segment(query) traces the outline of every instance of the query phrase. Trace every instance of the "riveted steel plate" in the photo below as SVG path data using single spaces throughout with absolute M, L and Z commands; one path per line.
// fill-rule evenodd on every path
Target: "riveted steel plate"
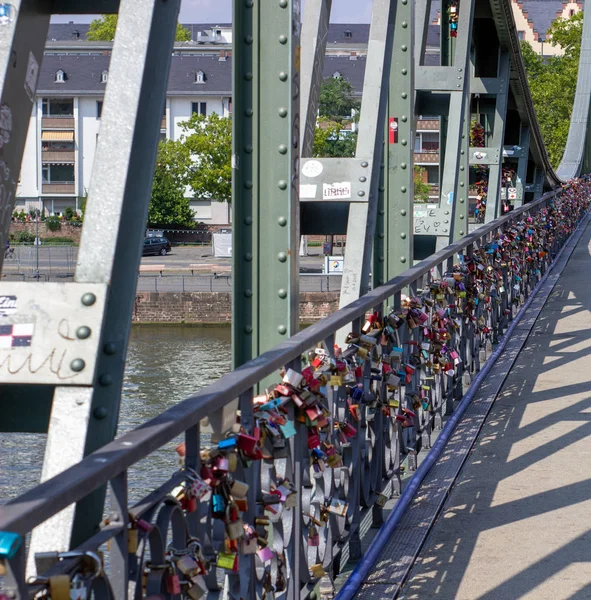
M 448 235 L 451 228 L 452 206 L 445 206 L 441 208 L 436 205 L 414 205 L 413 224 L 414 235 Z
M 469 159 L 470 165 L 485 165 L 498 164 L 500 161 L 500 152 L 498 148 L 486 147 L 481 148 L 470 148 L 469 153 Z
M 17 383 L 63 385 L 92 385 L 93 381 L 107 286 L 103 284 L 65 283 L 48 282 L 40 283 L 7 282 L 2 284 L 0 292 L 0 383 Z
M 311 159 L 302 159 L 300 175 L 300 201 L 328 201 L 367 202 L 369 197 L 371 168 L 371 161 L 366 159 L 346 158 L 313 158 Z

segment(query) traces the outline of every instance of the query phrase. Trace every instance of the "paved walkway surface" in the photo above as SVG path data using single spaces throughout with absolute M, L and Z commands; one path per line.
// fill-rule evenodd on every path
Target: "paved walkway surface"
M 516 600 L 591 599 L 591 225 L 588 225 L 553 291 L 549 297 L 498 398 L 434 528 L 423 548 L 400 597 L 405 599 Z

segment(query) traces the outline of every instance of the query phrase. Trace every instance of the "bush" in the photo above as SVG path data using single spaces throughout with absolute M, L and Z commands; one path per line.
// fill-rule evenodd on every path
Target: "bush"
M 57 231 L 61 229 L 61 222 L 59 217 L 55 216 L 51 216 L 46 219 L 46 225 L 49 231 L 53 231 L 51 232 Z
M 64 216 L 66 221 L 70 221 L 74 218 L 75 214 L 75 211 L 71 208 L 73 207 L 67 206 L 64 212 Z
M 26 220 L 27 215 L 24 210 L 21 210 L 19 214 L 18 212 L 18 217 L 17 217 L 20 222 L 25 222 Z
M 41 236 L 40 240 L 43 245 L 75 245 L 73 238 L 69 237 L 61 237 L 57 237 L 46 238 L 42 237 Z
M 21 243 L 33 243 L 35 240 L 35 236 L 33 233 L 26 231 L 22 231 L 18 233 L 17 241 Z

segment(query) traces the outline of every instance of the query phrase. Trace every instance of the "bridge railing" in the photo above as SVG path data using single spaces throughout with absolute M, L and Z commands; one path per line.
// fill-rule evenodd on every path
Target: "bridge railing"
M 0 563 L 6 572 L 3 585 L 15 598 L 28 598 L 47 587 L 69 585 L 92 588 L 96 598 L 199 597 L 207 591 L 227 589 L 231 597 L 262 598 L 272 590 L 277 597 L 300 598 L 320 583 L 330 593 L 333 578 L 349 558 L 359 558 L 366 529 L 382 523 L 384 502 L 398 495 L 416 468 L 419 453 L 425 452 L 502 334 L 588 206 L 586 194 L 569 190 L 555 197 L 553 192 L 479 229 L 344 308 L 303 331 L 85 458 L 82 462 L 6 504 L 0 510 Z M 25 537 L 36 526 L 49 527 L 64 509 L 106 484 L 110 491 L 110 511 L 96 533 L 70 554 L 50 553 L 37 556 L 38 577 L 27 581 Z M 177 449 L 183 467 L 176 468 L 177 456 L 170 457 L 170 478 L 131 507 L 128 502 L 127 470 L 179 436 L 185 437 Z M 335 348 L 335 333 L 343 327 L 352 331 L 347 349 Z M 257 390 L 260 382 L 276 381 L 266 390 Z M 204 433 L 204 419 L 215 433 Z M 109 542 L 103 557 L 98 553 Z

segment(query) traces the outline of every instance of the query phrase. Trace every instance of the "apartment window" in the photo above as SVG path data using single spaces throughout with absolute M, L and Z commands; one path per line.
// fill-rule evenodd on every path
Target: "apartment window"
M 97 101 L 96 104 L 96 118 L 100 120 L 102 115 L 103 101 Z
M 350 30 L 346 30 L 344 33 L 345 38 L 352 38 L 352 32 Z
M 525 31 L 521 30 L 518 30 L 518 39 L 522 41 L 525 40 Z
M 418 132 L 415 137 L 415 141 L 414 150 L 415 153 L 420 153 L 422 150 L 422 143 L 421 136 Z
M 200 70 L 195 73 L 195 83 L 200 84 L 201 84 L 205 83 L 206 79 L 205 73 L 204 72 Z
M 422 145 L 421 151 L 435 153 L 439 151 L 439 133 L 435 132 L 423 132 L 421 135 Z
M 74 164 L 48 164 L 42 166 L 42 183 L 74 183 Z
M 55 116 L 60 117 L 73 117 L 73 99 L 58 99 L 42 98 L 42 115 L 46 117 L 51 117 Z
M 207 103 L 205 102 L 193 102 L 192 105 L 192 114 L 197 114 L 206 116 L 207 114 Z
M 50 180 L 50 172 L 49 165 L 43 165 L 42 168 L 42 182 L 47 184 Z
M 63 70 L 59 70 L 56 72 L 55 81 L 57 83 L 65 83 L 66 77 L 66 75 L 64 71 Z
M 104 70 L 101 75 L 101 83 L 105 83 L 106 85 L 108 78 L 108 71 L 106 70 Z

